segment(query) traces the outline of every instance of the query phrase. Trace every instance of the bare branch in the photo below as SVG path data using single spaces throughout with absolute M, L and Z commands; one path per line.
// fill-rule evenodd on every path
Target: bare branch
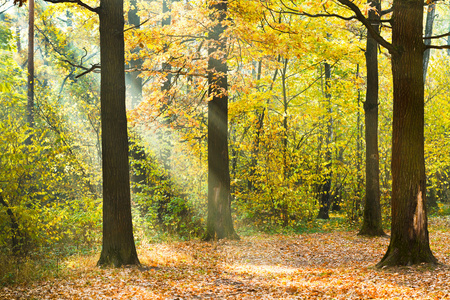
M 80 0 L 44 0 L 44 1 L 57 4 L 62 3 L 73 3 L 78 5 L 89 10 L 90 11 L 98 14 L 100 9 L 100 7 L 93 8 Z
M 380 13 L 380 17 L 390 13 L 393 12 L 393 7 L 390 8 L 385 10 L 382 10 Z
M 422 39 L 436 39 L 444 37 L 450 36 L 450 32 L 447 32 L 447 33 L 436 36 L 425 37 Z
M 283 6 L 287 11 L 283 11 L 283 10 L 279 11 L 275 11 L 266 6 L 267 9 L 274 12 L 284 14 L 290 14 L 306 16 L 315 18 L 318 17 L 335 17 L 344 20 L 348 21 L 351 20 L 356 19 L 356 16 L 346 17 L 337 14 L 329 13 L 324 9 L 325 13 L 319 14 L 310 14 L 306 12 L 297 10 L 289 6 L 282 0 L 280 0 L 280 1 Z
M 329 13 L 324 9 L 325 12 L 320 14 L 310 14 L 291 7 L 286 4 L 283 0 L 279 2 L 283 5 L 284 9 L 280 11 L 275 11 L 266 5 L 266 7 L 269 11 L 273 11 L 279 13 L 289 14 L 300 15 L 311 17 L 333 17 L 348 21 L 356 19 L 362 23 L 366 27 L 368 31 L 371 35 L 377 42 L 379 44 L 387 49 L 391 53 L 396 52 L 396 51 L 392 44 L 383 38 L 373 27 L 370 19 L 366 18 L 357 5 L 350 0 L 335 0 L 343 6 L 351 10 L 355 15 L 347 17 L 337 14 Z
M 199 73 L 193 73 L 188 71 L 174 70 L 159 70 L 140 68 L 134 68 L 132 69 L 126 69 L 125 72 L 145 72 L 143 71 L 158 73 L 168 73 L 180 75 L 189 76 L 193 76 L 205 78 L 208 78 L 207 74 Z
M 96 69 L 100 69 L 101 68 L 99 64 L 94 64 L 96 65 L 92 65 L 91 68 L 88 69 L 80 74 L 74 77 L 76 78 L 80 78 L 80 77 L 85 75 L 91 72 L 95 72 Z
M 88 68 L 83 66 L 84 65 L 78 65 L 68 60 L 63 60 L 63 62 L 65 62 L 74 67 L 83 69 L 84 70 L 88 70 Z
M 385 40 L 374 28 L 371 23 L 363 14 L 356 4 L 355 4 L 350 0 L 337 0 L 338 2 L 347 7 L 355 13 L 355 17 L 366 27 L 368 31 L 371 35 L 380 45 L 384 47 L 391 53 L 396 52 L 396 51 L 392 44 Z
M 87 74 L 91 72 L 93 72 L 97 69 L 99 69 L 102 67 L 98 64 L 95 64 L 93 65 L 89 68 L 86 67 L 81 65 L 78 65 L 68 60 L 62 60 L 65 62 L 74 67 L 79 68 L 85 70 L 85 71 L 80 74 L 74 77 L 77 78 L 78 78 Z
M 444 45 L 440 46 L 434 45 L 427 45 L 425 46 L 425 50 L 428 49 L 450 49 L 450 45 Z
M 137 25 L 131 26 L 128 28 L 123 31 L 125 32 L 129 30 L 135 29 L 139 29 L 140 26 L 148 22 L 150 19 L 146 19 L 146 20 Z
M 4 13 L 8 10 L 13 7 L 13 5 L 9 7 L 0 12 L 0 15 Z

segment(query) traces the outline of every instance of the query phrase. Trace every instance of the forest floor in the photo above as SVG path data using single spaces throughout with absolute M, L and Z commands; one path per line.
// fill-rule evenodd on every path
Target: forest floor
M 198 241 L 140 244 L 138 253 L 143 266 L 114 269 L 101 269 L 95 266 L 98 256 L 79 256 L 65 261 L 65 268 L 69 270 L 65 275 L 43 281 L 0 287 L 0 299 L 409 299 L 450 299 L 450 218 L 435 219 L 430 231 L 432 250 L 442 265 L 435 266 L 423 265 L 411 267 L 377 269 L 373 266 L 381 259 L 388 246 L 389 238 L 366 238 L 357 236 L 357 231 L 342 231 L 293 235 L 264 235 L 243 236 L 241 241 L 221 241 L 209 243 Z

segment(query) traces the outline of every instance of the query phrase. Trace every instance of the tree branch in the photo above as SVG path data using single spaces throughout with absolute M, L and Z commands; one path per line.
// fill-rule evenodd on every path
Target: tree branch
M 377 42 L 379 44 L 384 47 L 392 54 L 396 51 L 392 44 L 383 38 L 373 27 L 370 20 L 364 16 L 359 7 L 350 0 L 335 0 L 339 3 L 345 7 L 351 10 L 355 15 L 347 17 L 336 14 L 329 13 L 324 9 L 325 13 L 317 14 L 311 14 L 300 11 L 289 6 L 282 0 L 280 0 L 281 3 L 286 10 L 276 11 L 274 12 L 288 14 L 301 15 L 311 17 L 333 17 L 338 18 L 344 20 L 352 20 L 356 19 L 362 23 L 366 27 L 368 31 L 371 35 Z M 266 6 L 268 10 L 275 11 L 267 6 Z
M 146 19 L 146 20 L 137 25 L 135 25 L 131 26 L 127 28 L 122 32 L 125 32 L 129 30 L 135 29 L 139 29 L 141 25 L 142 25 L 148 22 L 151 19 Z
M 436 36 L 425 37 L 422 39 L 436 39 L 444 37 L 450 36 L 450 32 L 447 32 L 447 33 Z
M 168 73 L 180 75 L 189 76 L 194 76 L 199 77 L 208 78 L 207 74 L 199 73 L 192 73 L 187 71 L 175 70 L 159 70 L 140 68 L 134 68 L 132 69 L 126 69 L 125 72 L 142 72 L 144 71 L 158 73 Z
M 88 69 L 84 67 L 87 70 L 83 72 L 76 76 L 74 77 L 76 78 L 80 78 L 80 77 L 85 75 L 91 72 L 93 72 L 97 69 L 99 69 L 102 67 L 98 64 L 95 64 L 91 66 L 92 67 Z
M 266 6 L 267 9 L 274 12 L 279 13 L 299 15 L 316 18 L 314 17 L 335 17 L 344 20 L 348 21 L 351 20 L 356 19 L 356 16 L 345 17 L 337 14 L 329 13 L 324 9 L 325 13 L 317 14 L 310 14 L 306 12 L 297 10 L 285 4 L 283 0 L 279 0 L 283 6 L 288 11 L 282 11 L 284 10 L 279 11 L 275 11 Z
M 13 7 L 13 5 L 9 7 L 0 12 L 0 15 L 4 13 L 12 7 Z
M 93 8 L 80 0 L 44 0 L 44 1 L 57 4 L 62 3 L 73 3 L 78 5 L 89 10 L 90 11 L 98 14 L 100 9 L 100 7 Z
M 380 13 L 380 17 L 390 13 L 393 12 L 393 7 L 390 8 L 385 10 L 382 10 Z
M 426 50 L 429 49 L 450 49 L 450 45 L 444 45 L 440 46 L 434 45 L 426 45 L 424 49 Z
M 356 4 L 355 4 L 350 0 L 337 0 L 338 2 L 347 7 L 352 11 L 355 13 L 355 17 L 366 27 L 368 31 L 371 35 L 377 42 L 379 44 L 387 49 L 391 54 L 396 51 L 392 44 L 385 40 L 374 28 L 369 20 L 363 15 L 361 11 Z
M 85 71 L 80 74 L 74 77 L 77 78 L 78 78 L 96 70 L 101 68 L 100 64 L 95 64 L 88 68 L 82 65 L 78 65 L 68 60 L 63 60 L 63 62 L 65 62 L 74 67 L 79 68 L 85 70 Z

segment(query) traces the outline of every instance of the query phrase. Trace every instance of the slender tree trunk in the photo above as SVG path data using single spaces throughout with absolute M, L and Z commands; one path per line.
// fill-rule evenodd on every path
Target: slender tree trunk
M 366 193 L 362 228 L 358 234 L 370 236 L 384 236 L 385 234 L 382 228 L 382 222 L 380 198 L 379 164 L 378 141 L 378 68 L 377 49 L 378 45 L 369 32 L 367 36 L 365 57 L 366 55 L 367 82 L 366 100 L 364 104 L 365 118 L 366 161 Z M 381 8 L 380 0 L 370 1 L 371 6 L 375 9 L 369 11 L 369 18 L 379 21 Z M 379 24 L 374 21 L 372 25 L 377 32 L 379 32 Z
M 163 27 L 168 26 L 171 24 L 171 18 L 170 14 L 171 10 L 170 4 L 171 6 L 170 0 L 163 0 L 162 5 L 162 13 L 164 14 L 168 14 L 163 19 L 161 23 L 162 28 Z M 170 90 L 172 82 L 172 73 L 168 72 L 166 76 L 166 80 L 163 84 L 161 88 L 161 90 L 167 92 Z M 171 70 L 171 66 L 169 63 L 165 62 L 163 63 L 162 64 L 162 70 L 165 71 L 170 71 Z M 169 45 L 165 45 L 166 51 L 168 46 Z
M 169 181 L 169 189 L 166 193 L 169 200 L 171 196 L 170 185 L 170 173 L 171 171 L 170 158 L 172 154 L 172 139 L 171 132 L 163 129 L 161 133 L 162 150 L 161 156 L 163 164 L 164 169 L 166 174 L 162 180 Z M 171 97 L 170 92 L 172 85 L 172 75 L 170 72 L 172 68 L 169 62 L 164 62 L 161 67 L 163 71 L 167 71 L 165 83 L 161 86 L 161 90 L 165 95 L 164 99 L 164 103 L 160 112 L 165 113 L 163 123 L 168 127 L 172 123 L 173 119 L 167 111 L 172 103 L 172 95 Z M 169 26 L 171 25 L 172 19 L 170 14 L 171 12 L 171 5 L 170 0 L 163 0 L 162 7 L 162 13 L 167 14 L 162 21 L 161 27 Z M 169 45 L 165 45 L 165 51 L 169 50 L 168 49 Z
M 432 36 L 433 30 L 433 26 L 436 13 L 436 5 L 434 1 L 433 1 L 428 5 L 427 12 L 426 22 L 425 29 L 425 37 L 429 37 Z M 427 72 L 431 51 L 432 50 L 428 49 L 424 51 L 423 68 L 423 79 L 424 83 L 426 82 L 426 78 Z M 430 45 L 431 43 L 431 39 L 425 39 L 424 41 L 425 45 Z
M 448 36 L 447 39 L 447 46 L 450 46 L 450 36 Z M 450 48 L 448 48 L 447 51 L 447 55 L 449 55 L 450 57 Z M 448 32 L 450 32 L 450 25 L 449 23 Z
M 288 152 L 288 114 L 289 102 L 287 92 L 287 74 L 289 59 L 285 58 L 283 62 L 283 68 L 281 74 L 282 89 L 283 105 L 283 136 L 282 140 L 283 148 L 282 152 L 283 156 L 283 184 L 287 187 L 288 183 L 287 183 L 289 167 Z M 283 222 L 283 226 L 286 227 L 290 224 L 289 223 L 288 206 L 286 198 L 283 193 L 283 199 L 281 199 L 281 215 Z
M 319 219 L 329 219 L 329 211 L 331 203 L 331 185 L 332 169 L 331 154 L 332 156 L 331 147 L 331 143 L 333 139 L 333 125 L 332 110 L 330 89 L 331 71 L 331 67 L 329 63 L 325 63 L 325 97 L 327 100 L 327 112 L 328 114 L 326 138 L 326 148 L 325 159 L 326 163 L 325 168 L 323 171 L 325 177 L 322 184 L 321 188 L 320 201 L 320 206 L 318 216 Z
M 22 50 L 20 34 L 20 25 L 18 25 L 19 21 L 19 17 L 17 13 L 17 17 L 16 34 L 16 43 L 17 53 L 20 53 Z
M 223 23 L 227 15 L 227 0 L 221 1 L 215 1 L 211 0 L 209 5 L 212 22 L 217 22 L 209 33 L 208 36 L 210 44 L 208 51 L 209 56 L 208 63 L 208 82 L 209 86 L 208 93 L 210 99 L 208 103 L 208 205 L 207 226 L 204 240 L 228 238 L 233 239 L 239 239 L 234 229 L 231 214 L 230 176 L 229 171 L 228 137 L 228 88 L 227 75 L 228 69 L 226 59 L 226 40 L 222 35 L 227 27 Z
M 363 186 L 363 182 L 364 180 L 362 174 L 362 132 L 363 128 L 361 118 L 361 114 L 360 110 L 361 104 L 361 90 L 362 89 L 358 88 L 357 101 L 357 108 L 358 106 L 357 115 L 357 126 L 356 155 L 357 183 L 355 199 L 353 204 L 352 211 L 352 216 L 351 216 L 353 220 L 358 220 L 360 215 L 359 213 L 360 211 L 361 202 Z M 357 64 L 356 77 L 360 79 L 359 70 L 359 64 Z
M 34 0 L 28 0 L 29 10 L 28 35 L 28 66 L 27 89 L 27 115 L 28 125 L 30 128 L 34 128 L 34 35 L 35 5 Z M 31 143 L 31 137 L 27 139 L 28 143 Z
M 147 176 L 145 167 L 143 162 L 146 158 L 145 149 L 137 142 L 140 138 L 138 133 L 134 132 L 135 136 L 134 138 L 130 138 L 129 143 L 129 155 L 132 160 L 131 169 L 132 194 L 140 193 L 142 190 L 142 186 L 145 182 Z M 127 94 L 131 101 L 131 109 L 135 109 L 142 100 L 143 94 L 143 82 L 140 76 L 141 72 L 136 70 L 136 71 L 126 73 L 126 80 L 128 89 L 127 90 Z M 130 0 L 130 9 L 128 12 L 128 24 L 139 30 L 141 21 L 138 14 L 137 0 Z M 142 66 L 142 59 L 138 58 L 139 59 L 134 59 L 129 62 L 129 67 L 132 69 L 140 69 Z M 131 50 L 133 54 L 138 54 L 140 50 L 139 45 L 137 47 Z
M 247 184 L 248 188 L 250 192 L 254 190 L 254 185 L 256 170 L 258 163 L 258 156 L 260 148 L 260 142 L 261 136 L 263 132 L 265 113 L 265 106 L 260 113 L 259 110 L 255 111 L 258 120 L 256 126 L 256 133 L 251 153 L 251 163 L 249 169 L 249 174 Z M 258 63 L 258 67 L 256 75 L 256 79 L 258 83 L 261 78 L 262 72 L 262 62 L 261 59 Z M 257 89 L 260 87 L 258 85 Z M 276 78 L 276 75 L 273 76 Z
M 20 237 L 19 226 L 17 219 L 14 213 L 11 209 L 11 208 L 6 201 L 4 201 L 3 197 L 0 193 L 0 204 L 4 206 L 8 215 L 10 219 L 11 226 L 11 234 L 12 252 L 15 256 L 19 255 L 23 249 L 21 249 L 23 245 L 23 241 Z
M 164 94 L 163 102 L 161 106 L 160 112 L 162 116 L 162 123 L 164 126 L 157 132 L 157 136 L 160 143 L 160 156 L 164 172 L 161 175 L 159 179 L 164 187 L 162 194 L 157 204 L 157 215 L 160 226 L 161 224 L 164 228 L 164 216 L 171 213 L 168 207 L 173 197 L 171 177 L 171 170 L 172 140 L 171 130 L 168 130 L 172 121 L 172 117 L 168 111 L 169 110 L 173 100 L 170 92 L 172 85 L 171 65 L 167 62 L 163 62 L 161 66 L 162 70 L 167 72 L 165 76 L 165 80 L 161 86 L 161 90 Z M 172 21 L 171 14 L 171 0 L 162 0 L 162 12 L 164 16 L 161 23 L 161 27 L 170 26 Z M 169 45 L 168 44 L 164 45 L 164 52 L 168 50 Z
M 123 31 L 124 27 L 123 0 L 101 0 L 99 13 L 100 21 L 101 74 L 101 109 L 102 131 L 102 150 L 103 158 L 102 162 L 103 182 L 103 239 L 102 250 L 98 265 L 113 265 L 117 267 L 122 265 L 139 264 L 134 242 L 131 212 L 128 152 L 127 123 L 125 101 L 124 38 Z
M 143 86 L 142 78 L 139 76 L 141 72 L 139 71 L 135 71 L 127 73 L 127 79 L 129 83 L 130 90 L 129 94 L 131 97 L 131 109 L 136 108 L 138 104 L 142 101 L 142 84 Z M 131 8 L 128 13 L 128 21 L 130 25 L 135 26 L 138 30 L 140 27 L 140 23 L 141 23 L 139 15 L 137 14 L 138 10 L 137 5 L 137 0 L 131 0 L 130 3 Z M 137 69 L 141 68 L 142 64 L 142 59 L 138 58 L 130 61 L 128 66 L 132 69 Z M 131 51 L 136 55 L 141 50 L 137 47 Z
M 437 262 L 430 249 L 427 225 L 426 192 L 426 183 L 424 153 L 424 96 L 423 73 L 423 59 L 424 45 L 422 37 L 423 31 L 423 0 L 395 0 L 394 4 L 392 34 L 392 43 L 395 49 L 392 54 L 392 64 L 394 95 L 393 116 L 392 160 L 391 164 L 392 174 L 392 226 L 390 244 L 385 255 L 377 265 L 379 267 L 388 266 L 409 265 L 423 263 L 433 263 Z

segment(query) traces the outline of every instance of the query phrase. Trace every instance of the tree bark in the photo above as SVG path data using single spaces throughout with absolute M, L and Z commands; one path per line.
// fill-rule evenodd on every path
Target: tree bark
M 0 204 L 2 204 L 6 209 L 6 211 L 10 219 L 11 225 L 11 233 L 12 253 L 16 256 L 17 256 L 22 253 L 25 252 L 20 250 L 23 250 L 23 241 L 21 238 L 19 230 L 19 225 L 17 221 L 17 219 L 14 213 L 6 201 L 4 201 L 3 197 L 0 193 Z
M 232 239 L 240 239 L 234 229 L 231 213 L 231 201 L 228 144 L 228 90 L 227 73 L 228 69 L 226 59 L 226 40 L 222 36 L 226 28 L 223 23 L 227 15 L 227 0 L 221 1 L 211 1 L 209 5 L 212 21 L 216 23 L 208 35 L 210 44 L 208 51 L 209 56 L 208 63 L 208 93 L 209 97 L 208 108 L 208 205 L 207 226 L 204 238 L 206 240 L 227 238 Z
M 145 149 L 138 143 L 139 135 L 135 132 L 135 137 L 129 139 L 129 157 L 133 160 L 131 164 L 131 171 L 132 193 L 134 194 L 142 192 L 142 186 L 145 182 L 147 176 L 145 167 L 143 162 L 146 158 Z M 125 76 L 127 87 L 127 94 L 131 100 L 131 109 L 136 108 L 142 100 L 143 92 L 143 82 L 140 76 L 141 72 L 139 71 L 135 71 L 131 72 L 127 72 Z M 134 26 L 136 29 L 140 28 L 141 21 L 138 14 L 137 0 L 130 0 L 130 8 L 128 12 L 128 22 L 130 26 Z M 130 61 L 128 66 L 132 69 L 140 69 L 142 66 L 142 58 L 138 58 Z M 134 54 L 138 54 L 140 50 L 139 45 L 130 51 Z
M 100 26 L 101 70 L 101 109 L 102 131 L 102 149 L 103 157 L 102 161 L 103 183 L 103 239 L 102 250 L 98 265 L 113 265 L 117 267 L 122 265 L 139 264 L 134 242 L 131 212 L 128 152 L 127 123 L 125 101 L 124 37 L 123 32 L 124 27 L 123 0 L 102 0 L 99 8 Z
M 130 90 L 129 94 L 131 97 L 131 109 L 136 108 L 138 104 L 142 101 L 142 84 L 143 86 L 142 78 L 139 76 L 141 72 L 139 71 L 135 71 L 127 73 L 127 77 L 129 84 Z M 139 17 L 137 13 L 138 12 L 137 5 L 137 0 L 131 0 L 130 3 L 131 8 L 128 13 L 128 21 L 130 25 L 135 26 L 138 30 L 141 22 Z M 130 69 L 137 69 L 141 68 L 142 64 L 142 59 L 138 58 L 129 62 Z M 132 53 L 139 53 L 140 50 L 138 46 L 134 49 L 132 49 Z
M 35 4 L 34 0 L 28 0 L 29 10 L 28 33 L 28 62 L 27 67 L 28 71 L 27 84 L 27 115 L 28 125 L 30 128 L 34 128 L 34 24 L 35 16 L 34 18 L 35 10 Z M 31 144 L 31 135 L 26 141 L 27 144 Z
M 429 235 L 427 227 L 426 186 L 424 151 L 424 95 L 423 72 L 423 54 L 425 47 L 422 39 L 423 27 L 423 0 L 395 0 L 394 5 L 392 31 L 392 42 L 394 49 L 392 53 L 392 64 L 394 96 L 393 117 L 392 160 L 391 164 L 392 174 L 392 197 L 391 201 L 392 219 L 392 226 L 390 244 L 385 255 L 376 267 L 407 265 L 423 263 L 437 263 L 437 259 L 432 254 L 429 244 Z
M 332 113 L 331 98 L 330 89 L 331 71 L 331 67 L 329 63 L 325 63 L 325 97 L 327 100 L 327 108 L 328 118 L 327 122 L 326 143 L 326 148 L 325 159 L 326 163 L 324 171 L 325 177 L 321 187 L 320 202 L 320 206 L 318 216 L 319 219 L 329 219 L 329 211 L 331 203 L 331 180 L 332 174 L 331 147 L 331 143 L 333 139 L 333 122 Z
M 433 1 L 428 5 L 427 12 L 426 22 L 425 29 L 425 37 L 429 37 L 432 36 L 433 28 L 434 21 L 436 13 L 436 5 Z M 426 78 L 429 61 L 431 52 L 431 49 L 427 49 L 424 53 L 423 66 L 423 79 L 424 83 L 426 82 Z M 425 39 L 424 41 L 425 45 L 430 45 L 431 43 L 431 39 Z
M 379 163 L 378 142 L 378 70 L 377 47 L 379 46 L 368 31 L 367 36 L 365 57 L 366 55 L 367 81 L 366 100 L 364 104 L 365 118 L 366 161 L 366 192 L 362 227 L 358 235 L 377 236 L 384 236 L 385 234 L 382 228 L 382 221 L 380 199 Z M 369 19 L 379 20 L 379 16 L 381 9 L 380 0 L 370 1 L 371 6 L 376 10 L 369 10 Z M 373 26 L 377 33 L 379 33 L 379 23 L 372 22 Z

